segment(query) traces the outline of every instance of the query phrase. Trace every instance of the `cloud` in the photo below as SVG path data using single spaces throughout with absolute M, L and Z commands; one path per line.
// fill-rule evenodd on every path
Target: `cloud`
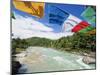
M 36 21 L 33 19 L 29 17 L 24 17 L 17 15 L 17 17 L 15 21 L 13 18 L 12 22 L 13 28 L 16 27 L 24 29 L 28 29 L 42 31 L 53 31 L 53 29 L 49 27 L 48 27 L 45 25 L 37 21 Z
M 14 38 L 18 38 L 18 37 L 22 39 L 24 39 L 32 37 L 37 37 L 46 38 L 54 40 L 59 39 L 59 38 L 69 36 L 74 34 L 71 32 L 66 32 L 62 33 L 64 32 L 57 33 L 53 32 L 54 30 L 50 27 L 48 27 L 42 23 L 39 22 L 34 20 L 35 19 L 33 19 L 29 17 L 25 17 L 15 14 L 16 16 L 15 15 L 16 19 L 12 19 L 12 32 L 14 36 L 12 37 Z

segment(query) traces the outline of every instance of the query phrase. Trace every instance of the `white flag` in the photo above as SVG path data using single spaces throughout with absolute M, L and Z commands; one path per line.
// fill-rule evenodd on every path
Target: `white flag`
M 74 27 L 82 21 L 82 20 L 75 16 L 70 14 L 68 18 L 64 21 L 62 28 L 62 31 L 65 32 L 71 32 L 72 28 Z

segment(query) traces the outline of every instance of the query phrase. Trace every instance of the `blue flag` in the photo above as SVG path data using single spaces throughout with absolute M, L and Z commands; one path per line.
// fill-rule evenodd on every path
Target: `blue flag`
M 49 8 L 49 23 L 55 24 L 62 25 L 66 19 L 69 15 L 70 14 L 57 7 L 52 5 L 50 5 Z

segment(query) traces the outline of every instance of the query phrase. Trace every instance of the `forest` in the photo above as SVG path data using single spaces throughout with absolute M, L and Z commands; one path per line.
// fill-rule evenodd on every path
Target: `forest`
M 88 52 L 92 51 L 95 52 L 96 50 L 96 35 L 95 34 L 91 34 L 81 33 L 83 34 L 79 33 L 75 33 L 73 36 L 63 37 L 57 40 L 52 40 L 44 38 L 34 37 L 26 39 L 22 39 L 18 38 L 16 39 L 12 39 L 11 43 L 12 41 L 12 52 L 13 54 L 18 53 L 24 50 L 30 46 L 38 46 L 42 47 L 55 48 L 59 50 L 70 51 L 75 51 L 80 52 L 78 51 L 84 52 Z

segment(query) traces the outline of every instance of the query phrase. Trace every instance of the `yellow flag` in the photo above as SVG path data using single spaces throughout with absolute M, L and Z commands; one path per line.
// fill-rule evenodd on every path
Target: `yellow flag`
M 42 3 L 30 1 L 23 1 L 13 0 L 13 4 L 15 7 L 17 9 L 32 15 L 37 17 L 42 18 L 44 14 L 44 6 L 45 4 L 41 2 Z
M 96 29 L 94 29 L 92 30 L 88 32 L 87 33 L 87 34 L 94 35 L 96 34 Z

